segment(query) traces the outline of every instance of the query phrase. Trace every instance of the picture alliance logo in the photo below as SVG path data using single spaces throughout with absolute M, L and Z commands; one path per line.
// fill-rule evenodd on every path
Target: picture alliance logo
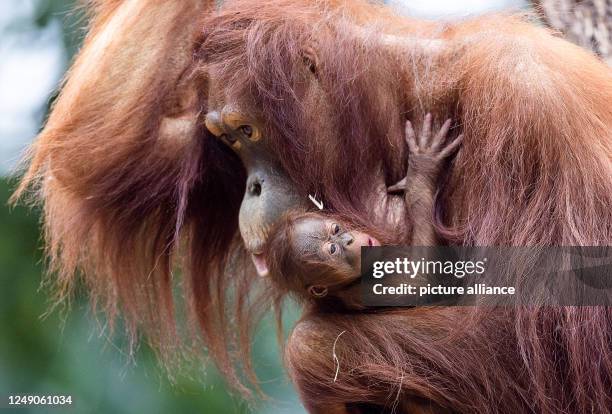
M 408 276 L 412 279 L 419 275 L 444 275 L 453 276 L 459 279 L 471 275 L 481 275 L 485 273 L 486 269 L 487 258 L 475 260 L 430 260 L 423 258 L 419 260 L 411 260 L 407 258 L 396 258 L 395 260 L 383 261 L 374 261 L 372 269 L 372 275 L 376 280 L 388 275 L 403 275 Z

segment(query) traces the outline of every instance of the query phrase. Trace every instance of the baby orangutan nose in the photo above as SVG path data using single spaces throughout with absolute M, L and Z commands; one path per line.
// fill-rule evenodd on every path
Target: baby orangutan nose
M 352 244 L 354 243 L 355 239 L 353 236 L 353 234 L 351 232 L 347 231 L 339 236 L 340 241 L 344 246 L 348 247 Z

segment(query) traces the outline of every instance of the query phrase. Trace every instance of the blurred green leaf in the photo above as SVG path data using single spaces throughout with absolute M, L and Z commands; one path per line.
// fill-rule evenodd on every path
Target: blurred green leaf
M 175 384 L 170 384 L 163 370 L 159 368 L 153 352 L 145 345 L 141 346 L 133 362 L 121 351 L 126 349 L 124 338 L 120 335 L 109 338 L 101 334 L 89 311 L 85 298 L 76 298 L 69 312 L 56 311 L 46 318 L 41 317 L 49 310 L 49 292 L 40 288 L 42 271 L 42 252 L 36 212 L 20 207 L 10 210 L 5 206 L 12 190 L 7 180 L 0 178 L 0 301 L 0 397 L 12 394 L 45 395 L 52 394 L 73 396 L 75 413 L 166 413 L 170 412 L 235 413 L 253 412 L 238 398 L 230 394 L 223 381 L 212 367 L 206 367 L 206 375 L 198 375 L 199 367 L 188 368 L 185 376 L 177 372 Z M 255 356 L 258 375 L 267 382 L 262 387 L 274 400 L 259 405 L 260 412 L 278 412 L 291 413 L 302 412 L 296 397 L 282 371 L 279 352 L 271 320 L 266 320 L 255 341 Z

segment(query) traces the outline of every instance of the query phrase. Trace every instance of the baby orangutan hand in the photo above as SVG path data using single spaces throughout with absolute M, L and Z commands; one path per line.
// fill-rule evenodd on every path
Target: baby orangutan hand
M 406 139 L 410 152 L 408 159 L 408 165 L 406 177 L 388 188 L 388 192 L 403 191 L 407 213 L 413 224 L 411 246 L 431 246 L 436 244 L 437 239 L 433 217 L 434 209 L 434 200 L 438 176 L 446 158 L 455 152 L 462 142 L 463 134 L 448 143 L 446 139 L 451 123 L 450 118 L 445 122 L 436 135 L 432 137 L 431 127 L 432 121 L 431 114 L 426 114 L 422 129 L 418 139 L 410 122 L 406 122 Z
M 417 137 L 410 121 L 406 121 L 406 139 L 410 152 L 408 159 L 408 168 L 406 177 L 397 183 L 387 188 L 389 192 L 395 192 L 404 191 L 410 188 L 413 183 L 420 187 L 433 187 L 445 159 L 456 151 L 463 139 L 463 134 L 452 140 L 447 142 L 446 138 L 451 124 L 451 119 L 446 120 L 436 135 L 432 137 L 431 126 L 432 122 L 432 118 L 431 114 L 427 114 L 424 119 L 423 126 L 420 135 Z

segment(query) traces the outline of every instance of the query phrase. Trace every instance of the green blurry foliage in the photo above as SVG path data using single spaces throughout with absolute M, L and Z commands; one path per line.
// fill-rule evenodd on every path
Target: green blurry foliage
M 296 398 L 280 367 L 280 355 L 271 321 L 266 319 L 255 342 L 255 357 L 259 375 L 265 382 L 262 387 L 272 399 L 256 403 L 254 408 L 250 408 L 237 397 L 230 395 L 223 382 L 212 367 L 185 367 L 183 372 L 174 373 L 174 382 L 170 383 L 164 370 L 159 367 L 152 351 L 145 345 L 141 346 L 133 359 L 126 355 L 127 345 L 121 334 L 108 338 L 108 333 L 90 313 L 86 298 L 77 296 L 68 309 L 48 312 L 52 304 L 49 290 L 41 287 L 43 271 L 43 260 L 37 212 L 21 207 L 9 209 L 6 205 L 13 186 L 5 179 L 0 179 L 0 267 L 0 398 L 12 394 L 47 395 L 72 395 L 74 407 L 70 412 L 85 413 L 221 413 L 275 412 L 292 413 L 301 412 Z M 19 409 L 14 412 L 47 412 L 46 409 Z

